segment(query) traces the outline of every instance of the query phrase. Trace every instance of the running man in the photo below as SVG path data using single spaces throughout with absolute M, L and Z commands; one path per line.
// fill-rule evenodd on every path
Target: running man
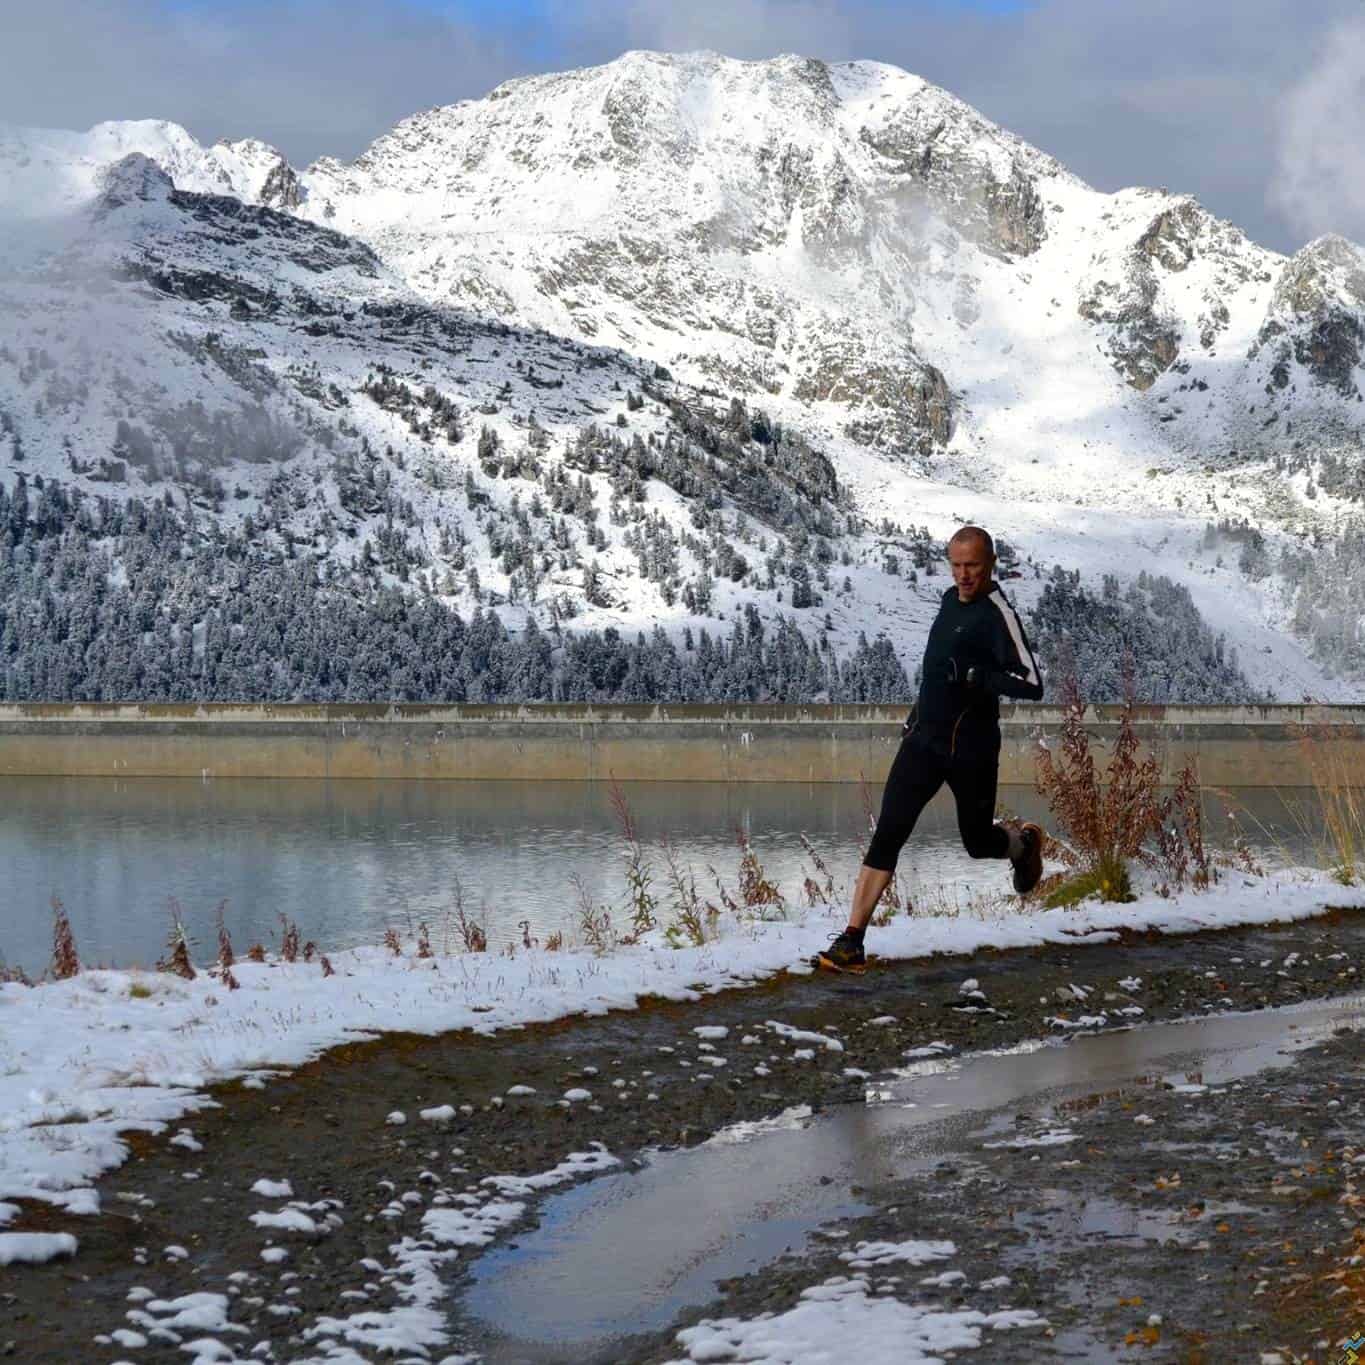
M 925 649 L 918 699 L 903 730 L 903 739 L 888 776 L 876 828 L 855 886 L 848 927 L 815 957 L 815 965 L 833 970 L 861 972 L 865 969 L 864 932 L 891 878 L 901 851 L 926 804 L 946 781 L 954 796 L 962 842 L 970 857 L 1010 859 L 1015 890 L 1023 895 L 1041 880 L 1043 830 L 1034 823 L 994 822 L 1000 745 L 999 697 L 1041 700 L 1044 685 L 1018 616 L 991 575 L 996 561 L 993 538 L 980 527 L 968 525 L 957 530 L 947 545 L 954 586 L 945 593 Z

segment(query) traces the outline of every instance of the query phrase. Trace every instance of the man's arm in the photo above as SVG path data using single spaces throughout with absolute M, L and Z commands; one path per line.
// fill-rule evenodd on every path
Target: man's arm
M 999 592 L 994 592 L 989 599 L 997 611 L 992 641 L 994 667 L 985 669 L 978 683 L 984 690 L 997 696 L 1036 701 L 1042 699 L 1044 690 L 1041 675 L 1021 622 L 1011 606 Z

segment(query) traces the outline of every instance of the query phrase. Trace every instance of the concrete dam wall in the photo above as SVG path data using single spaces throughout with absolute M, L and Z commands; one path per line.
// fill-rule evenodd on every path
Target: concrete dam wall
M 240 704 L 0 703 L 0 775 L 21 776 L 368 779 L 651 780 L 881 783 L 899 741 L 905 705 L 616 705 Z M 1142 707 L 1137 714 L 1137 731 L 1161 758 L 1168 780 L 1191 760 L 1208 786 L 1291 787 L 1313 782 L 1305 735 L 1338 756 L 1354 780 L 1365 786 L 1365 706 L 1267 706 L 1243 707 Z M 1002 708 L 1001 782 L 1033 783 L 1040 740 L 1055 748 L 1063 716 L 1058 706 L 1019 704 Z M 1097 707 L 1085 716 L 1102 762 L 1117 728 L 1118 707 Z

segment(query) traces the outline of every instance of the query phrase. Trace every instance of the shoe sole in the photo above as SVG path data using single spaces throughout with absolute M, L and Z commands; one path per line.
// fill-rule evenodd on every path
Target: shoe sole
M 1041 827 L 1031 822 L 1020 826 L 1020 833 L 1030 830 L 1034 832 L 1035 838 L 1032 855 L 1014 866 L 1013 871 L 1013 883 L 1015 891 L 1022 896 L 1031 892 L 1041 879 L 1042 873 L 1042 847 L 1045 836 Z
M 821 970 L 825 970 L 840 974 L 854 974 L 859 975 L 864 974 L 867 968 L 865 963 L 860 965 L 842 965 L 837 964 L 823 954 L 818 952 L 812 960 L 814 966 Z

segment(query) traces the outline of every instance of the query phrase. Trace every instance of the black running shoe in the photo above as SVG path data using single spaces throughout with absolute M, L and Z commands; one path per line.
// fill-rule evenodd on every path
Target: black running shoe
M 1019 836 L 1023 849 L 1017 859 L 1011 859 L 1013 874 L 1013 885 L 1016 892 L 1023 896 L 1034 889 L 1042 875 L 1042 851 L 1044 832 L 1037 824 L 1025 823 L 1019 827 Z
M 820 968 L 840 972 L 862 973 L 867 969 L 863 942 L 845 931 L 833 936 L 828 947 L 814 955 L 813 964 Z

